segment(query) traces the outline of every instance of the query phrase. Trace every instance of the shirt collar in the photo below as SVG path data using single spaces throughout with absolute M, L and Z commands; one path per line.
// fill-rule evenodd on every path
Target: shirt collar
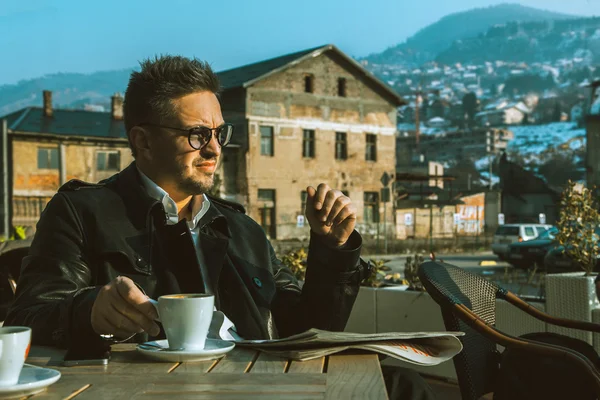
M 170 197 L 166 191 L 159 186 L 147 176 L 138 168 L 137 169 L 141 178 L 144 187 L 149 196 L 162 203 L 164 208 L 168 225 L 173 225 L 179 223 L 179 216 L 177 210 L 177 206 L 174 200 Z M 197 202 L 192 201 L 195 211 L 194 215 L 191 221 L 187 221 L 188 226 L 191 230 L 195 228 L 200 220 L 210 208 L 210 202 L 206 195 L 202 194 L 203 197 L 202 206 L 198 207 L 193 203 Z

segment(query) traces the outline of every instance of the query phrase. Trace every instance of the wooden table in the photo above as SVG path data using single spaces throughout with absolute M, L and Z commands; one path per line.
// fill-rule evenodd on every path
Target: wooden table
M 114 345 L 111 360 L 107 366 L 62 367 L 63 351 L 42 347 L 33 347 L 27 360 L 29 364 L 58 369 L 62 374 L 61 379 L 44 392 L 34 395 L 29 399 L 172 399 L 303 399 L 388 399 L 377 354 L 340 354 L 303 362 L 291 361 L 246 348 L 237 347 L 220 360 L 189 363 L 164 363 L 151 361 L 137 352 L 133 344 Z

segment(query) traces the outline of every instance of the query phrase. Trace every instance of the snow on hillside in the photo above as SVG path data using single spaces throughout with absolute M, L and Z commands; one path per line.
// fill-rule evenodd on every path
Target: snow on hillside
M 509 128 L 514 134 L 514 139 L 508 145 L 508 150 L 516 150 L 523 155 L 533 156 L 541 153 L 545 150 L 551 147 L 557 147 L 568 142 L 571 149 L 576 149 L 581 146 L 585 146 L 585 128 L 577 128 L 576 123 L 568 122 L 561 122 L 542 125 L 531 125 L 517 126 Z
M 585 138 L 586 133 L 584 128 L 577 128 L 577 123 L 565 122 L 542 125 L 531 125 L 517 126 L 509 128 L 514 134 L 514 139 L 508 143 L 508 150 L 511 152 L 517 152 L 521 154 L 526 161 L 535 163 L 541 161 L 541 156 L 544 151 L 551 148 L 559 148 L 566 144 L 571 151 L 585 147 Z M 489 157 L 485 157 L 475 161 L 475 166 L 485 180 L 489 180 Z M 498 182 L 498 176 L 492 176 L 492 180 L 494 184 Z
M 585 146 L 585 128 L 577 128 L 576 123 L 566 122 L 541 125 L 527 125 L 511 127 L 509 128 L 514 134 L 514 139 L 508 143 L 508 150 L 512 152 L 516 151 L 522 155 L 526 160 L 531 161 L 539 160 L 539 156 L 546 150 L 553 147 L 557 148 L 564 144 L 568 143 L 570 150 L 576 150 Z M 489 167 L 489 157 L 485 157 L 475 161 L 476 168 L 480 171 L 485 172 Z

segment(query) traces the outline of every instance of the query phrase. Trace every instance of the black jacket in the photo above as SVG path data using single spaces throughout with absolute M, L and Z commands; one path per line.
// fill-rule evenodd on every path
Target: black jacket
M 149 297 L 156 298 L 162 294 L 201 292 L 204 288 L 199 262 L 205 262 L 209 270 L 210 287 L 214 288 L 216 306 L 231 319 L 242 337 L 264 339 L 290 335 L 313 327 L 328 330 L 344 330 L 361 282 L 370 270 L 360 258 L 361 236 L 355 231 L 342 251 L 328 247 L 316 237 L 311 237 L 305 284 L 301 290 L 295 277 L 277 258 L 261 227 L 245 214 L 242 206 L 211 197 L 211 208 L 201 222 L 200 245 L 204 260 L 199 260 L 185 222 L 167 226 L 163 205 L 145 193 L 136 165 L 132 163 L 127 169 L 98 184 L 71 181 L 63 186 L 47 205 L 39 221 L 29 254 L 24 260 L 17 286 L 16 298 L 6 318 L 5 325 L 24 325 L 33 328 L 33 343 L 66 347 L 80 343 L 86 346 L 102 341 L 91 327 L 91 309 L 99 289 L 117 276 L 129 276 Z M 147 335 L 137 335 L 134 341 L 147 340 Z

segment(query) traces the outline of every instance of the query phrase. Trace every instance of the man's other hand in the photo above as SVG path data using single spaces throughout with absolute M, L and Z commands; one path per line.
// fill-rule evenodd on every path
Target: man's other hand
M 154 321 L 157 317 L 156 309 L 148 300 L 147 296 L 138 288 L 132 280 L 126 277 L 119 276 L 108 284 L 101 288 L 93 305 L 91 315 L 92 327 L 97 334 L 111 334 L 120 338 L 126 338 L 134 334 L 145 331 L 152 336 L 156 336 L 161 331 Z
M 338 190 L 332 190 L 328 185 L 321 183 L 316 189 L 310 185 L 307 189 L 307 198 L 305 214 L 312 231 L 316 234 L 323 236 L 327 243 L 332 246 L 337 247 L 344 245 L 353 231 L 356 223 L 356 208 L 351 199 Z

